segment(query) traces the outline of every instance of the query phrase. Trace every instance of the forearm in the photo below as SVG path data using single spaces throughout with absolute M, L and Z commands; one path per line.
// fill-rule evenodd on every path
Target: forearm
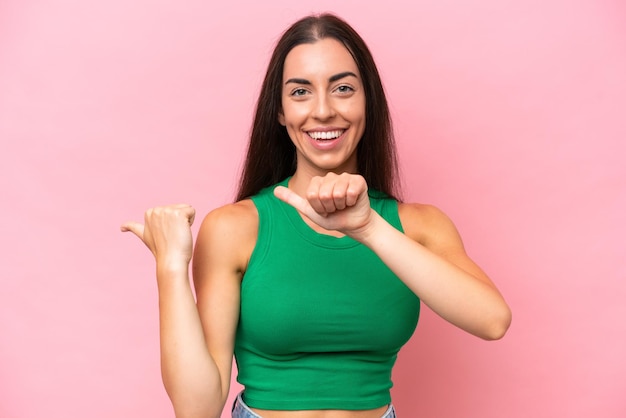
M 220 417 L 225 397 L 224 392 L 228 390 L 222 387 L 219 369 L 208 351 L 199 315 L 189 282 L 188 272 L 182 269 L 157 267 L 157 275 L 159 294 L 161 368 L 164 386 L 172 402 L 177 417 Z
M 497 289 L 491 284 L 479 279 L 401 233 L 372 210 L 372 221 L 367 229 L 354 234 L 353 237 L 372 249 L 391 270 L 428 306 L 439 315 L 453 324 L 475 335 L 485 339 L 497 339 L 503 335 L 510 323 L 510 310 Z

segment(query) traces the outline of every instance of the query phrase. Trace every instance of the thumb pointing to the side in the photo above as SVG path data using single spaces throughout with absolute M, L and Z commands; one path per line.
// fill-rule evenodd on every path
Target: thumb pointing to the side
M 123 224 L 122 224 L 120 228 L 121 232 L 131 232 L 141 239 L 143 242 L 144 234 L 144 225 L 140 223 L 136 222 L 127 222 Z
M 277 186 L 274 190 L 274 195 L 279 199 L 292 206 L 300 212 L 304 214 L 309 217 L 319 216 L 313 209 L 307 200 L 306 200 L 293 191 L 286 187 L 282 186 Z

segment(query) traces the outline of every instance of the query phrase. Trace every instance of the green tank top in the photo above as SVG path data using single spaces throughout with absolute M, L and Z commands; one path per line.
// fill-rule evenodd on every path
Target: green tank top
M 419 299 L 369 248 L 348 237 L 339 238 L 317 233 L 308 226 L 294 208 L 273 196 L 273 186 L 252 197 L 259 214 L 259 231 L 256 245 L 242 281 L 240 318 L 236 334 L 235 355 L 238 368 L 238 381 L 245 387 L 244 400 L 250 407 L 272 410 L 344 409 L 349 410 L 373 409 L 390 403 L 391 371 L 399 351 L 416 329 L 420 307 Z M 396 201 L 379 192 L 369 191 L 371 207 L 396 228 L 402 231 Z M 288 179 L 280 183 L 286 186 Z

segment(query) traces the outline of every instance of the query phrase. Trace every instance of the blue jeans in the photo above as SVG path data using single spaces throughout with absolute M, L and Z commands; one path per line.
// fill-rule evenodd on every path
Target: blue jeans
M 242 398 L 242 391 L 237 397 L 234 403 L 232 411 L 232 418 L 263 418 L 252 411 L 244 402 Z M 395 408 L 390 404 L 388 408 L 385 412 L 381 418 L 396 418 Z

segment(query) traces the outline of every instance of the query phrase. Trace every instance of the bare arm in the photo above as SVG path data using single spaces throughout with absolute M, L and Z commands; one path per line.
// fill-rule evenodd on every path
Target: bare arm
M 366 182 L 361 176 L 348 174 L 337 175 L 330 172 L 327 176 L 313 178 L 304 198 L 285 188 L 276 188 L 275 195 L 293 206 L 318 225 L 326 229 L 339 231 L 350 236 L 371 248 L 398 277 L 435 312 L 453 324 L 484 339 L 497 339 L 503 336 L 511 322 L 511 313 L 506 303 L 494 285 L 482 271 L 466 254 L 456 229 L 445 215 L 431 207 L 401 206 L 400 214 L 407 231 L 406 235 L 398 231 L 370 208 Z
M 230 377 L 230 362 L 226 373 L 224 369 L 225 357 L 222 352 L 212 352 L 206 342 L 200 313 L 196 305 L 190 285 L 188 271 L 193 245 L 190 228 L 194 215 L 193 209 L 187 205 L 175 205 L 151 209 L 146 212 L 145 225 L 132 222 L 123 225 L 121 230 L 134 232 L 148 247 L 155 256 L 157 267 L 157 280 L 159 296 L 161 367 L 164 386 L 171 400 L 177 417 L 219 417 L 225 401 L 224 392 L 228 393 L 228 384 Z M 206 243 L 211 241 L 211 220 L 216 216 L 207 216 L 199 235 L 196 251 Z M 205 262 L 195 262 L 199 255 L 194 255 L 194 264 L 206 265 Z M 203 257 L 208 251 L 200 249 Z
M 487 340 L 498 339 L 504 335 L 510 324 L 511 313 L 506 303 L 495 286 L 485 273 L 466 254 L 461 238 L 453 224 L 447 216 L 437 209 L 431 206 L 405 204 L 400 206 L 400 217 L 405 230 L 405 235 L 399 232 L 373 211 L 373 217 L 371 226 L 359 236 L 359 240 L 369 247 L 421 298 L 423 302 L 444 319 L 472 334 Z
M 207 347 L 219 371 L 220 380 L 219 403 L 219 412 L 224 407 L 229 391 L 236 330 L 239 318 L 241 281 L 256 241 L 258 226 L 258 215 L 252 202 L 247 200 L 215 210 L 206 217 L 201 227 L 195 249 L 193 264 L 193 276 L 197 299 L 197 306 Z
M 191 289 L 187 272 L 175 271 L 157 272 L 159 284 L 159 301 L 161 369 L 164 386 L 172 403 L 177 418 L 206 417 L 219 417 L 222 408 L 220 371 L 206 344 L 199 315 Z

